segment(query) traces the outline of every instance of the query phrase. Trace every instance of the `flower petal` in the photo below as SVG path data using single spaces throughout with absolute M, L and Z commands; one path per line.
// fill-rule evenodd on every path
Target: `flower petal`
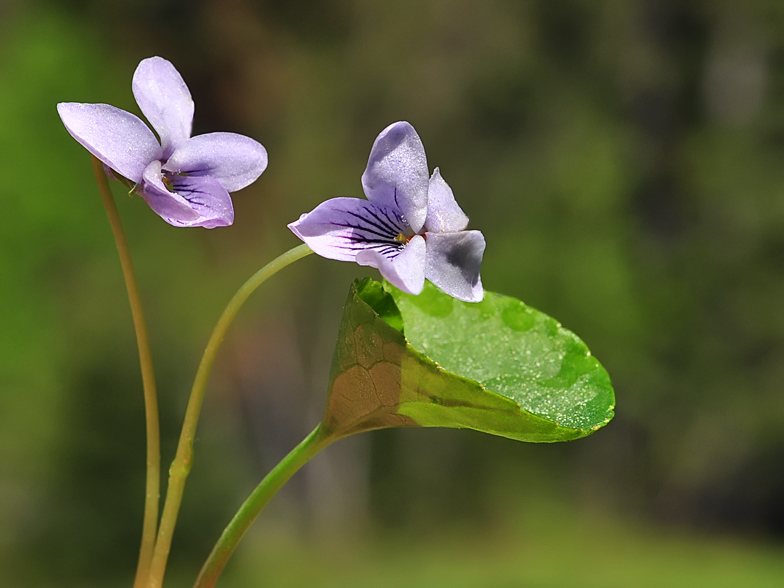
M 153 210 L 167 222 L 175 226 L 188 227 L 200 226 L 207 228 L 231 225 L 234 219 L 233 207 L 229 194 L 217 181 L 207 178 L 176 176 L 170 181 L 175 192 L 169 191 L 164 183 L 159 161 L 153 161 L 145 171 L 142 195 Z
M 255 181 L 267 167 L 267 152 L 261 144 L 250 138 L 239 134 L 219 132 L 200 135 L 189 139 L 175 150 L 164 166 L 166 170 L 177 172 L 185 172 L 190 176 L 208 176 L 216 180 L 229 192 L 240 190 Z
M 200 226 L 206 228 L 212 228 L 231 225 L 234 220 L 234 211 L 231 197 L 225 188 L 215 179 L 208 177 L 184 176 L 173 176 L 172 181 L 176 194 L 185 199 L 195 212 L 200 216 L 197 221 L 172 223 L 181 226 Z
M 149 164 L 143 174 L 143 185 L 141 194 L 151 208 L 155 212 L 171 224 L 178 224 L 196 221 L 201 217 L 183 197 L 168 190 L 163 182 L 160 160 L 156 160 Z
M 420 294 L 424 285 L 427 250 L 429 246 L 421 235 L 415 235 L 397 255 L 385 254 L 372 249 L 363 250 L 357 254 L 356 259 L 358 264 L 377 268 L 386 280 L 405 292 L 416 295 Z
M 485 238 L 479 230 L 444 233 L 426 233 L 427 245 L 426 278 L 446 293 L 460 300 L 471 302 L 480 302 L 483 298 L 483 289 L 480 276 L 480 271 L 483 253 L 485 249 Z
M 427 215 L 428 183 L 428 171 L 425 151 L 418 134 L 408 122 L 397 122 L 389 126 L 381 132 L 374 142 L 366 169 L 362 177 L 363 188 L 368 199 L 376 204 L 392 207 L 400 210 L 414 233 L 418 233 L 423 226 Z
M 134 115 L 110 105 L 102 104 L 60 103 L 57 107 L 59 115 L 69 133 L 92 154 L 117 173 L 136 183 L 140 183 L 145 169 L 150 162 L 161 158 L 161 148 L 152 132 L 143 121 Z
M 190 138 L 194 106 L 189 89 L 179 73 L 170 62 L 160 57 L 153 57 L 141 61 L 134 74 L 132 85 L 134 96 L 143 113 L 161 138 L 164 159 L 168 158 L 174 150 Z
M 456 202 L 451 189 L 441 176 L 438 167 L 433 172 L 429 182 L 427 216 L 424 227 L 429 232 L 454 232 L 464 230 L 468 224 L 468 218 Z
M 377 205 L 364 200 L 353 198 L 335 198 L 323 202 L 311 212 L 304 215 L 287 226 L 317 254 L 330 259 L 345 261 L 355 261 L 359 252 L 365 250 L 373 250 L 386 254 L 397 254 L 404 244 L 396 239 L 405 229 L 402 219 L 392 208 Z

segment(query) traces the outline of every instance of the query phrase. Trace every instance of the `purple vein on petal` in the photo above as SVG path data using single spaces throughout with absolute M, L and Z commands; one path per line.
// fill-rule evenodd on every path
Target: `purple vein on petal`
M 234 217 L 233 208 L 229 194 L 218 181 L 209 177 L 196 177 L 175 175 L 171 178 L 173 187 L 177 195 L 187 201 L 196 212 L 200 215 L 201 219 L 196 221 L 196 225 L 211 228 L 218 226 L 224 226 L 232 224 Z
M 206 205 L 204 199 L 196 196 L 200 194 L 206 196 L 208 195 L 206 191 L 198 189 L 194 184 L 193 187 L 185 185 L 179 185 L 177 188 L 177 193 L 179 194 L 189 202 L 193 204 L 202 205 L 202 206 Z
M 397 238 L 407 229 L 397 211 L 362 200 L 351 198 L 336 198 L 324 202 L 309 213 L 289 225 L 292 231 L 304 241 L 318 254 L 328 258 L 349 261 L 354 261 L 358 252 L 366 249 L 379 250 L 389 257 L 395 256 L 405 244 Z
M 366 208 L 365 211 L 379 223 L 377 224 L 363 215 L 349 211 L 349 214 L 365 222 L 381 231 L 381 235 L 386 236 L 391 235 L 393 239 L 399 234 L 403 232 L 404 228 L 399 220 L 396 224 L 389 218 L 388 213 L 390 211 L 382 209 L 385 213 L 386 219 L 381 217 L 376 209 Z

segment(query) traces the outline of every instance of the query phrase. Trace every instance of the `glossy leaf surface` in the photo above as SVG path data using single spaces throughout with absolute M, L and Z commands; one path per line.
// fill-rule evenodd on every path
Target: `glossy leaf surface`
M 367 279 L 352 285 L 344 312 L 330 378 L 330 392 L 323 424 L 338 438 L 359 431 L 398 426 L 429 426 L 467 428 L 524 441 L 537 442 L 564 441 L 586 436 L 606 424 L 613 417 L 614 395 L 608 375 L 581 340 L 554 320 L 511 297 L 487 292 L 482 303 L 466 303 L 453 299 L 428 283 L 420 296 L 407 295 L 392 286 Z

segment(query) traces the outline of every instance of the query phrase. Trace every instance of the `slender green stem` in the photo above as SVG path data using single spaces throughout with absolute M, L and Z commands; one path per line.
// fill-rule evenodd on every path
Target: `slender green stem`
M 239 542 L 261 511 L 284 484 L 307 462 L 335 439 L 319 425 L 272 470 L 261 482 L 242 505 L 237 513 L 222 534 L 202 568 L 194 588 L 212 588 Z
M 206 387 L 215 358 L 229 327 L 243 304 L 254 290 L 270 277 L 288 265 L 313 252 L 304 244 L 288 251 L 265 266 L 250 278 L 236 293 L 227 306 L 215 327 L 202 357 L 193 385 L 187 408 L 175 458 L 169 470 L 169 479 L 164 507 L 147 585 L 151 588 L 160 588 L 162 584 L 185 483 L 193 461 L 193 442 Z
M 93 156 L 92 161 L 95 176 L 114 236 L 119 254 L 134 322 L 143 382 L 146 420 L 147 448 L 147 471 L 144 518 L 140 551 L 134 588 L 141 588 L 146 580 L 152 560 L 155 543 L 160 493 L 160 440 L 158 404 L 153 366 L 146 324 L 140 296 L 127 241 L 102 163 Z

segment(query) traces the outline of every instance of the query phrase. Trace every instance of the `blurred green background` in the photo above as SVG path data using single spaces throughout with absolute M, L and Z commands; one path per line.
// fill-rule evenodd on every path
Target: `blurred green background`
M 616 420 L 590 438 L 562 445 L 529 445 L 461 430 L 396 430 L 371 433 L 334 444 L 299 473 L 261 516 L 227 569 L 219 586 L 340 587 L 784 586 L 784 47 L 784 3 L 766 1 L 429 0 L 388 2 L 337 0 L 3 0 L 0 4 L 0 511 L 0 585 L 12 587 L 129 587 L 141 530 L 145 457 L 141 386 L 132 324 L 117 256 L 85 151 L 66 133 L 55 112 L 57 101 L 106 102 L 137 113 L 130 80 L 138 60 L 156 54 L 172 60 L 190 86 L 196 103 L 194 132 L 233 131 L 253 136 L 268 148 L 271 165 L 257 183 L 235 195 L 236 223 L 229 230 L 174 229 L 115 186 L 150 321 L 162 413 L 164 465 L 170 462 L 195 366 L 222 307 L 248 275 L 297 242 L 284 225 L 329 196 L 362 196 L 360 178 L 375 134 L 394 120 L 409 120 L 422 136 L 431 168 L 439 166 L 466 213 L 487 238 L 483 283 L 554 316 L 583 338 L 613 377 L 618 401 Z M 373 271 L 312 256 L 277 276 L 249 301 L 218 358 L 196 442 L 196 457 L 174 542 L 168 586 L 189 586 L 224 525 L 255 483 L 320 420 L 335 334 L 350 280 Z

